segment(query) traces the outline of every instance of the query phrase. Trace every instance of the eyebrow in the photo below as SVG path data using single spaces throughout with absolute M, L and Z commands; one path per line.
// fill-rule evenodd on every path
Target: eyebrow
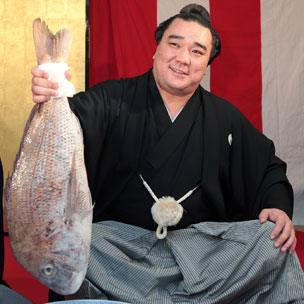
M 173 39 L 171 38 L 176 39 L 185 39 L 185 37 L 183 36 L 171 34 L 171 35 L 168 36 L 169 40 L 170 38 Z M 195 45 L 203 49 L 203 50 L 207 51 L 207 47 L 204 45 L 198 42 L 194 42 Z

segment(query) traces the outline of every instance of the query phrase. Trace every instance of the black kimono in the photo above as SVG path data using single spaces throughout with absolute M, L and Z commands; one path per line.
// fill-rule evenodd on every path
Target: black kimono
M 157 87 L 151 71 L 139 77 L 102 83 L 83 93 L 78 93 L 69 104 L 80 121 L 84 133 L 85 158 L 91 192 L 95 203 L 89 267 L 85 279 L 77 293 L 69 297 L 73 299 L 105 299 L 144 304 L 203 303 L 281 303 L 282 298 L 288 304 L 304 297 L 303 289 L 304 277 L 296 256 L 281 252 L 269 237 L 274 225 L 271 221 L 261 225 L 257 218 L 263 208 L 278 208 L 284 210 L 291 218 L 293 206 L 293 193 L 285 173 L 287 165 L 275 156 L 272 142 L 256 130 L 234 106 L 199 87 L 172 123 Z M 157 197 L 170 196 L 179 199 L 190 190 L 198 187 L 188 198 L 181 203 L 185 211 L 180 222 L 171 228 L 165 239 L 158 239 L 155 234 L 156 223 L 152 219 L 151 210 L 154 200 L 143 184 L 141 174 Z
M 291 186 L 286 177 L 286 165 L 275 154 L 273 143 L 253 127 L 248 121 L 234 106 L 199 87 L 173 123 L 171 121 L 156 85 L 151 70 L 143 75 L 133 78 L 105 82 L 94 87 L 84 93 L 77 94 L 70 102 L 71 108 L 80 120 L 84 135 L 85 157 L 89 183 L 94 203 L 94 221 L 113 220 L 153 230 L 157 227 L 152 218 L 150 210 L 154 201 L 143 185 L 139 173 L 143 176 L 158 197 L 171 195 L 177 199 L 199 184 L 198 189 L 187 199 L 182 204 L 185 211 L 180 223 L 171 229 L 185 228 L 191 224 L 207 221 L 242 221 L 256 218 L 263 208 L 278 208 L 284 211 L 291 217 L 293 209 L 293 194 Z

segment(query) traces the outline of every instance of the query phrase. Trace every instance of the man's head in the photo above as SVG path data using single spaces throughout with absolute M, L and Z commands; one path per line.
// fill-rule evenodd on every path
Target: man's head
M 220 41 L 218 36 L 211 26 L 208 13 L 202 6 L 193 4 L 182 9 L 180 13 L 172 17 L 160 24 L 155 33 L 155 37 L 158 44 L 157 49 L 154 56 L 153 71 L 156 82 L 161 91 L 174 95 L 186 96 L 193 93 L 200 83 L 206 71 L 208 65 L 218 54 L 220 50 Z
M 218 34 L 214 29 L 210 21 L 210 16 L 207 10 L 203 6 L 196 4 L 190 4 L 181 9 L 180 13 L 175 15 L 171 17 L 159 24 L 155 32 L 155 39 L 158 45 L 163 37 L 164 33 L 173 21 L 177 18 L 181 19 L 185 21 L 191 21 L 196 22 L 205 27 L 209 29 L 212 36 L 212 48 L 208 64 L 211 64 L 214 59 L 220 54 L 221 48 L 221 43 L 220 38 Z

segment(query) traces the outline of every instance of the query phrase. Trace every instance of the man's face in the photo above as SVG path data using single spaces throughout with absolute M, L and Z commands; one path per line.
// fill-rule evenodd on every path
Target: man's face
M 198 23 L 193 21 L 186 21 L 176 18 L 165 31 L 154 56 L 153 73 L 157 84 L 160 89 L 170 94 L 181 96 L 193 93 L 200 83 L 206 71 L 212 46 L 212 36 L 210 30 L 204 27 Z

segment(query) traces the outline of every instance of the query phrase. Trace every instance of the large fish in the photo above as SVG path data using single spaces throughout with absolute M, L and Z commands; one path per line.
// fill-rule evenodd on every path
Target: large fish
M 79 288 L 86 274 L 89 257 L 92 217 L 92 203 L 85 169 L 83 151 L 83 138 L 79 122 L 70 109 L 67 97 L 59 97 L 42 104 L 34 106 L 26 125 L 22 141 L 16 159 L 12 175 L 8 180 L 5 188 L 9 231 L 11 247 L 17 259 L 24 267 L 44 284 L 57 293 L 65 295 L 75 293 Z M 62 30 L 54 35 L 40 19 L 36 19 L 33 24 L 34 39 L 37 58 L 41 68 L 48 66 L 55 69 L 64 67 L 71 41 L 71 33 L 67 30 Z M 64 84 L 62 90 L 67 89 Z

